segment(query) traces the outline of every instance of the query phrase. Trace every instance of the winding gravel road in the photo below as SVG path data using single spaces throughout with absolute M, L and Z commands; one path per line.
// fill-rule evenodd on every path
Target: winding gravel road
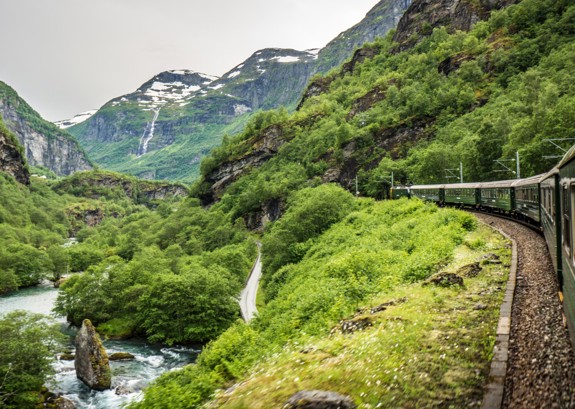
M 240 302 L 239 300 L 242 316 L 244 321 L 248 322 L 257 314 L 256 299 L 259 283 L 262 273 L 261 254 L 260 249 L 260 245 L 258 242 L 258 257 L 253 267 L 245 287 L 242 291 L 240 297 Z

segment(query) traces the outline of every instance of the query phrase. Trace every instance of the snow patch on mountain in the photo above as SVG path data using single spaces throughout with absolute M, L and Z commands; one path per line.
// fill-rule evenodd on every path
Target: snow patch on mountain
M 61 129 L 65 129 L 72 126 L 80 123 L 85 121 L 95 114 L 98 110 L 91 110 L 75 115 L 73 118 L 54 122 L 54 124 L 60 128 Z
M 234 112 L 236 116 L 244 114 L 248 112 L 251 112 L 252 110 L 251 108 L 245 105 L 241 104 L 237 104 L 235 105 L 234 106 Z
M 276 56 L 278 57 L 273 57 L 271 60 L 277 61 L 281 63 L 288 63 L 299 62 L 300 60 L 300 58 L 299 57 L 289 56 Z
M 152 85 L 146 90 L 142 92 L 144 97 L 138 100 L 141 106 L 148 106 L 152 109 L 156 109 L 164 105 L 169 102 L 183 102 L 193 96 L 202 88 L 198 85 L 191 85 L 189 86 L 179 81 L 168 83 L 158 81 L 154 81 Z

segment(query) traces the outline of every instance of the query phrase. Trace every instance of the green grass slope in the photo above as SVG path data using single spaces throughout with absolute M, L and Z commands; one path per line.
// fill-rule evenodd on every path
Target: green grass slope
M 204 350 L 195 364 L 162 377 L 147 390 L 143 401 L 131 406 L 135 408 L 197 408 L 219 388 L 213 407 L 256 408 L 281 407 L 293 392 L 303 389 L 328 389 L 348 394 L 365 408 L 396 399 L 406 406 L 428 405 L 439 402 L 474 402 L 480 397 L 488 366 L 505 276 L 504 268 L 483 273 L 475 279 L 464 278 L 465 287 L 442 288 L 421 285 L 424 280 L 442 269 L 454 271 L 489 251 L 508 257 L 502 241 L 477 227 L 473 216 L 454 210 L 442 209 L 417 201 L 377 202 L 353 199 L 339 188 L 322 186 L 301 194 L 315 198 L 326 195 L 326 201 L 295 201 L 265 239 L 263 251 L 270 257 L 287 256 L 275 272 L 265 271 L 264 289 L 268 303 L 250 325 L 238 322 Z M 319 214 L 334 215 L 323 229 L 309 232 L 307 222 L 315 226 Z M 343 321 L 358 325 L 366 330 L 345 331 Z M 469 313 L 478 302 L 486 303 L 485 308 Z M 485 290 L 491 295 L 484 297 L 474 295 Z M 222 391 L 236 383 L 233 393 Z M 370 314 L 370 307 L 383 306 Z M 284 238 L 290 242 L 281 250 Z

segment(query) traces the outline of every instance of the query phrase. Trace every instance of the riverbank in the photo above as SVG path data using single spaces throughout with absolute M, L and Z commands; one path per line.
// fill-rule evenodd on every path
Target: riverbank
M 168 347 L 149 344 L 142 340 L 104 340 L 104 346 L 109 354 L 117 352 L 128 352 L 135 356 L 135 360 L 111 362 L 112 376 L 112 389 L 100 392 L 91 390 L 75 377 L 74 360 L 62 360 L 55 356 L 54 365 L 56 372 L 54 379 L 47 385 L 50 390 L 71 400 L 75 404 L 77 409 L 114 409 L 139 398 L 142 388 L 162 374 L 166 372 L 194 361 L 199 352 L 199 348 Z M 0 316 L 16 310 L 23 310 L 46 315 L 50 315 L 56 299 L 58 292 L 49 281 L 38 286 L 26 288 L 0 297 Z M 63 317 L 54 317 L 56 322 L 60 324 L 62 332 L 68 337 L 68 343 L 62 347 L 74 354 L 74 338 L 77 329 L 68 325 Z

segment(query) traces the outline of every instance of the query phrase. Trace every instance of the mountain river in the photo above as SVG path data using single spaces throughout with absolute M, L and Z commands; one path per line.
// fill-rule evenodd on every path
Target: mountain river
M 103 409 L 118 408 L 123 404 L 141 397 L 141 389 L 162 373 L 194 361 L 200 350 L 178 347 L 167 347 L 160 345 L 151 345 L 141 340 L 109 340 L 103 342 L 108 354 L 116 352 L 128 352 L 136 356 L 134 361 L 110 362 L 112 373 L 112 390 L 100 392 L 93 391 L 76 378 L 73 361 L 56 360 L 55 364 L 56 374 L 55 380 L 47 386 L 54 392 L 60 393 L 74 402 L 77 408 Z M 0 298 L 0 316 L 14 310 L 25 310 L 49 315 L 56 299 L 58 290 L 52 287 L 50 282 L 36 287 L 25 289 Z M 61 324 L 62 330 L 69 338 L 69 349 L 73 351 L 74 347 L 73 341 L 76 329 L 67 325 L 63 317 L 56 317 L 57 322 Z M 117 395 L 115 391 L 118 386 L 127 394 Z

